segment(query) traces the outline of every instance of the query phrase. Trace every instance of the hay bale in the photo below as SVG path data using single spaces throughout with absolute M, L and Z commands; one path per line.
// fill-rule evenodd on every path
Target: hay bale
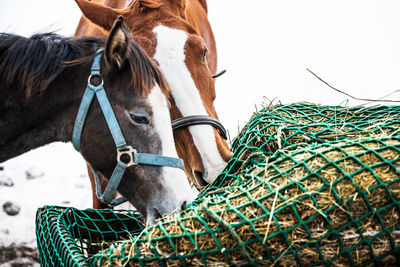
M 260 266 L 268 266 L 275 264 L 282 266 L 326 265 L 341 266 L 380 263 L 388 266 L 398 264 L 400 251 L 400 137 L 364 138 L 356 140 L 349 139 L 316 145 L 311 145 L 289 151 L 278 151 L 271 158 L 258 157 L 249 161 L 236 173 L 237 179 L 226 181 L 226 186 L 215 191 L 208 191 L 198 203 L 179 215 L 164 218 L 156 225 L 146 229 L 134 239 L 118 243 L 94 256 L 91 263 L 100 266 L 118 265 L 135 266 L 223 265 L 254 264 Z
M 69 208 L 45 207 L 37 212 L 38 247 L 42 264 L 89 266 L 158 266 L 207 265 L 308 266 L 370 266 L 376 264 L 387 266 L 400 266 L 400 106 L 361 108 L 332 107 L 306 104 L 269 106 L 257 113 L 234 141 L 233 146 L 234 155 L 224 170 L 217 178 L 188 209 L 177 215 L 163 218 L 157 225 L 145 229 L 141 232 L 140 218 L 131 211 L 89 210 L 81 211 Z
M 232 265 L 250 264 L 261 266 L 279 265 L 284 266 L 324 266 L 372 265 L 377 263 L 390 266 L 399 264 L 400 253 L 399 198 L 400 110 L 399 106 L 362 108 L 333 107 L 305 104 L 269 106 L 257 113 L 234 141 L 233 146 L 234 155 L 225 169 L 190 208 L 180 214 L 164 218 L 156 225 L 141 232 L 140 219 L 129 211 L 109 211 L 80 210 L 57 207 L 45 207 L 38 211 L 37 220 L 38 245 L 42 264 L 75 265 L 131 266 Z
M 269 157 L 273 155 L 278 150 L 282 149 L 290 151 L 302 147 L 313 144 L 320 144 L 333 141 L 358 138 L 375 138 L 398 135 L 400 126 L 400 106 L 378 106 L 366 108 L 360 107 L 353 108 L 336 106 L 325 106 L 310 104 L 299 103 L 298 104 L 271 106 L 266 107 L 259 112 L 254 113 L 250 121 L 242 130 L 233 142 L 232 149 L 235 153 L 221 176 L 213 184 L 217 188 L 225 185 L 226 177 L 234 179 L 241 166 L 253 157 L 259 157 L 262 155 Z

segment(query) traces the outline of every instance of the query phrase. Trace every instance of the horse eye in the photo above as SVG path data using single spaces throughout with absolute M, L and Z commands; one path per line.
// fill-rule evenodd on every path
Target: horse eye
M 148 125 L 150 123 L 148 118 L 146 116 L 140 115 L 129 113 L 128 114 L 132 121 L 138 124 L 144 124 Z
M 203 63 L 206 59 L 206 57 L 208 50 L 206 47 L 203 51 L 202 60 Z

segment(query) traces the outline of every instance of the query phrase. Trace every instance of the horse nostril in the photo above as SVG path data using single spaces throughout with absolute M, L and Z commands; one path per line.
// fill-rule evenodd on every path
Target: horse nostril
M 155 213 L 154 211 L 154 219 L 156 220 L 162 217 L 161 213 L 156 209 L 154 209 Z
M 185 210 L 187 207 L 187 201 L 183 201 L 183 202 L 181 206 L 181 210 Z
M 195 170 L 194 173 L 196 179 L 199 186 L 204 187 L 208 185 L 208 183 L 204 180 L 203 175 L 203 173 L 199 171 Z

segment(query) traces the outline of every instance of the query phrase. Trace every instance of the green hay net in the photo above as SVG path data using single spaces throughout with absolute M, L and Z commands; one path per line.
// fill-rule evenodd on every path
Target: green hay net
M 354 108 L 323 106 L 307 104 L 268 106 L 255 114 L 233 143 L 234 155 L 224 170 L 188 209 L 174 216 L 165 217 L 154 226 L 143 229 L 139 216 L 131 211 L 91 210 L 78 210 L 70 208 L 46 207 L 38 210 L 36 223 L 38 246 L 42 265 L 86 266 L 190 266 L 197 265 L 318 266 L 370 266 L 378 263 L 384 266 L 399 266 L 400 259 L 400 107 L 386 107 Z

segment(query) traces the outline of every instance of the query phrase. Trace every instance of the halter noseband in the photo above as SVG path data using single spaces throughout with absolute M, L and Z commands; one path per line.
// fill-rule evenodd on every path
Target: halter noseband
M 74 148 L 79 152 L 80 150 L 80 143 L 82 131 L 85 123 L 86 117 L 94 96 L 96 96 L 106 120 L 117 149 L 117 164 L 112 174 L 104 193 L 102 193 L 98 176 L 95 170 L 91 167 L 95 178 L 96 190 L 96 194 L 99 200 L 111 206 L 116 206 L 128 200 L 124 196 L 117 199 L 113 199 L 126 168 L 134 165 L 141 164 L 172 167 L 184 170 L 184 164 L 181 159 L 152 154 L 143 153 L 139 153 L 133 148 L 127 145 L 114 113 L 106 95 L 102 81 L 100 85 L 94 85 L 90 82 L 92 77 L 101 77 L 100 70 L 100 60 L 103 53 L 103 49 L 99 49 L 92 63 L 91 71 L 86 89 L 83 96 L 74 125 L 72 140 Z M 125 155 L 128 155 L 130 161 L 121 160 Z

